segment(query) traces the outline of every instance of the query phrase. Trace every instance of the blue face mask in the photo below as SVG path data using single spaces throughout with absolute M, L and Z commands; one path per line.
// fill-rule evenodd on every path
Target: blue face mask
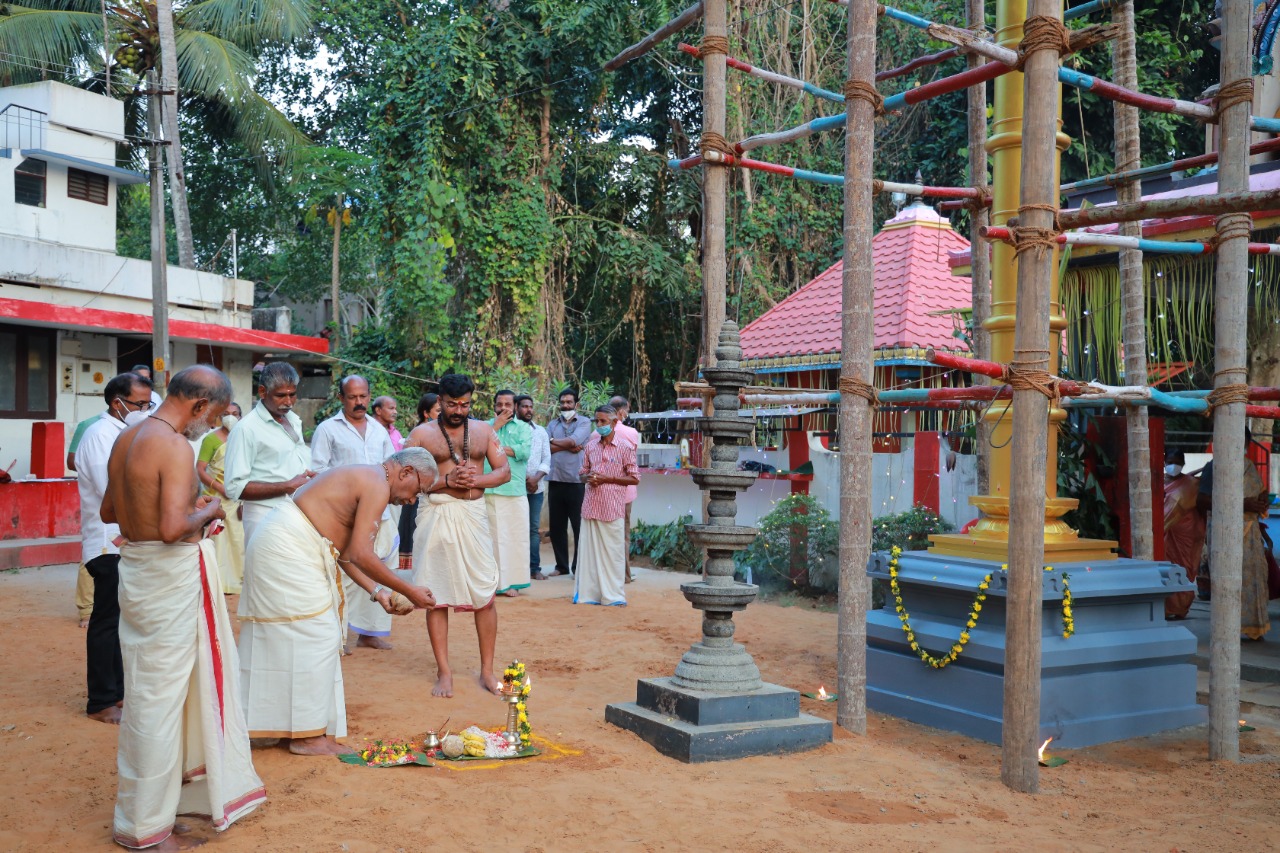
M 596 433 L 603 437 L 607 437 L 612 433 L 613 429 L 611 426 L 596 426 L 595 429 Z

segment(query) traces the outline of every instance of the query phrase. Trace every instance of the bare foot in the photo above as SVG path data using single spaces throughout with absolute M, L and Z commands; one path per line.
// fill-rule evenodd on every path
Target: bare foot
M 633 583 L 634 579 L 629 572 L 625 577 L 625 583 Z
M 519 591 L 514 589 L 510 589 L 502 593 L 505 597 L 519 597 Z
M 195 837 L 187 837 L 178 835 L 176 827 L 174 833 L 159 844 L 148 849 L 155 851 L 163 851 L 166 853 L 169 851 L 179 851 L 192 849 L 206 844 L 206 839 Z
M 453 696 L 453 680 L 451 674 L 440 674 L 432 690 L 432 695 L 437 697 L 450 698 Z
M 356 645 L 361 647 L 365 647 L 382 650 L 389 650 L 394 647 L 386 638 L 379 637 L 360 635 Z
M 83 629 L 87 629 L 89 622 L 89 617 L 84 617 L 78 620 L 78 626 Z
M 491 673 L 482 673 L 479 677 L 479 682 L 482 688 L 496 695 L 501 695 L 501 682 Z
M 546 580 L 547 576 L 540 571 L 531 574 L 532 580 Z
M 564 576 L 568 574 L 568 572 L 557 568 L 546 576 L 553 577 Z
M 119 725 L 121 720 L 122 713 L 119 707 L 112 705 L 97 712 L 85 714 L 87 717 L 94 720 L 114 725 Z
M 290 740 L 289 751 L 294 754 L 311 756 L 326 755 L 353 754 L 356 750 L 338 743 L 327 736 L 317 736 L 309 738 L 295 739 Z

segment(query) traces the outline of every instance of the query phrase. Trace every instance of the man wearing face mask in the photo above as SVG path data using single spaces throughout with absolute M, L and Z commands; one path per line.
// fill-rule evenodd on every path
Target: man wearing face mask
M 211 431 L 201 442 L 196 463 L 197 475 L 202 485 L 202 495 L 206 497 L 220 497 L 225 515 L 224 530 L 214 538 L 214 548 L 221 571 L 223 594 L 239 594 L 242 587 L 244 563 L 244 528 L 239 516 L 240 502 L 227 498 L 224 484 L 226 443 L 230 431 L 240 420 L 242 413 L 239 403 L 231 402 L 222 416 L 219 428 Z
M 318 474 L 341 465 L 379 465 L 396 451 L 385 427 L 375 418 L 369 417 L 370 393 L 368 381 L 357 375 L 348 375 L 339 382 L 341 410 L 318 425 L 312 439 L 310 468 Z M 343 582 L 348 604 L 346 609 L 347 627 L 357 637 L 356 646 L 385 650 L 393 648 L 388 639 L 392 626 L 392 616 L 365 595 L 361 595 L 355 582 L 348 576 Z M 400 507 L 389 505 L 384 512 L 377 533 L 376 549 L 390 571 L 399 571 L 399 528 Z M 355 647 L 346 643 L 343 650 L 349 654 Z
M 298 373 L 287 361 L 268 364 L 261 372 L 259 388 L 260 401 L 228 436 L 225 458 L 225 488 L 228 499 L 243 501 L 242 515 L 246 546 L 250 543 L 258 523 L 315 474 L 308 467 L 310 454 L 304 441 L 301 419 L 292 411 L 297 397 Z
M 131 372 L 118 375 L 108 382 L 103 391 L 107 409 L 85 432 L 77 449 L 77 465 L 82 544 L 82 561 L 94 581 L 93 606 L 86 633 L 87 681 L 88 692 L 87 715 L 92 719 L 113 724 L 119 724 L 124 694 L 123 668 L 118 633 L 120 614 L 118 598 L 120 529 L 117 525 L 105 523 L 99 514 L 108 485 L 108 463 L 115 440 L 126 427 L 126 417 L 132 413 L 149 411 L 152 405 L 148 386 Z
M 577 412 L 578 395 L 573 389 L 564 389 L 559 396 L 560 416 L 547 425 L 547 430 L 550 441 L 551 459 L 547 497 L 551 541 L 557 566 L 548 576 L 562 576 L 577 570 L 581 528 L 581 513 L 585 489 L 579 475 L 582 465 L 582 452 L 591 434 L 591 421 Z M 574 553 L 571 560 L 568 551 L 568 531 L 570 527 L 574 537 Z
M 627 546 L 624 520 L 628 487 L 639 483 L 635 445 L 619 437 L 616 429 L 617 413 L 612 406 L 604 405 L 596 408 L 594 432 L 586 446 L 580 475 L 586 486 L 582 510 L 583 524 L 582 559 L 575 577 L 574 604 L 626 605 L 624 582 Z
M 1196 505 L 1200 484 L 1196 477 L 1183 473 L 1186 458 L 1182 450 L 1170 449 L 1165 457 L 1164 500 L 1164 535 L 1165 559 L 1182 566 L 1185 570 L 1189 581 L 1196 582 L 1206 537 L 1206 523 L 1204 515 Z M 1186 618 L 1195 596 L 1193 591 L 1171 594 L 1165 600 L 1165 618 L 1173 620 Z
M 532 445 L 532 429 L 523 421 L 515 417 L 515 392 L 504 388 L 494 395 L 494 417 L 490 422 L 511 471 L 510 479 L 506 483 L 486 489 L 485 499 L 490 529 L 494 544 L 494 554 L 499 570 L 499 586 L 496 594 L 515 597 L 532 583 L 528 562 L 528 524 L 529 508 L 526 485 L 526 468 Z M 488 474 L 492 469 L 486 461 L 485 470 Z

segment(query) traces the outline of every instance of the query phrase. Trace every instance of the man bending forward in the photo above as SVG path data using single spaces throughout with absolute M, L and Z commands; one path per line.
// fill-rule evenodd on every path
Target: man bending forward
M 437 467 L 429 452 L 407 447 L 378 465 L 346 465 L 323 472 L 298 490 L 265 517 L 247 548 L 245 581 L 239 607 L 242 652 L 241 673 L 249 733 L 253 738 L 288 738 L 294 754 L 319 755 L 353 752 L 333 739 L 346 736 L 346 710 L 340 660 L 345 621 L 342 573 L 346 573 L 362 591 L 388 611 L 401 614 L 435 605 L 430 591 L 402 580 L 377 557 L 373 541 L 388 504 L 407 505 L 436 481 Z
M 108 485 L 101 509 L 102 521 L 118 524 L 126 542 L 120 549 L 119 577 L 120 639 L 126 696 L 118 745 L 119 786 L 114 819 L 114 841 L 129 848 L 187 849 L 201 840 L 172 838 L 177 813 L 208 815 L 219 832 L 266 800 L 263 785 L 253 768 L 236 682 L 237 651 L 221 591 L 221 581 L 211 541 L 201 538 L 205 525 L 224 516 L 218 498 L 197 497 L 192 441 L 197 441 L 217 423 L 231 399 L 231 383 L 218 369 L 199 365 L 178 372 L 169 383 L 168 396 L 153 416 L 123 431 L 114 443 L 108 464 Z
M 447 652 L 449 608 L 474 612 L 481 657 L 480 684 L 494 694 L 501 690 L 493 669 L 497 627 L 495 600 L 499 577 L 484 499 L 485 489 L 507 483 L 511 468 L 491 426 L 469 417 L 474 385 L 468 376 L 450 373 L 439 380 L 441 417 L 415 428 L 406 444 L 426 448 L 434 457 L 443 475 L 420 504 L 413 551 L 414 579 L 433 589 L 439 606 L 427 613 L 427 626 L 439 676 L 432 692 L 434 696 L 452 697 L 453 680 Z M 482 474 L 482 464 L 487 461 L 492 470 Z

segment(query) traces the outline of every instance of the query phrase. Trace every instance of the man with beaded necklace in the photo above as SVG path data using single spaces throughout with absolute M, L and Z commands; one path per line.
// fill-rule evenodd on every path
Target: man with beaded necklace
M 480 685 L 489 692 L 499 693 L 502 685 L 494 672 L 497 620 L 495 596 L 499 580 L 484 498 L 486 489 L 508 483 L 511 473 L 507 458 L 490 424 L 469 418 L 474 384 L 466 374 L 446 374 L 439 382 L 440 418 L 414 428 L 405 445 L 423 447 L 434 455 L 441 475 L 420 502 L 413 548 L 414 583 L 430 587 L 435 595 L 436 607 L 427 612 L 427 627 L 439 674 L 432 695 L 448 698 L 453 695 L 453 676 L 447 656 L 449 609 L 474 612 L 481 657 Z M 483 472 L 486 460 L 492 471 Z

